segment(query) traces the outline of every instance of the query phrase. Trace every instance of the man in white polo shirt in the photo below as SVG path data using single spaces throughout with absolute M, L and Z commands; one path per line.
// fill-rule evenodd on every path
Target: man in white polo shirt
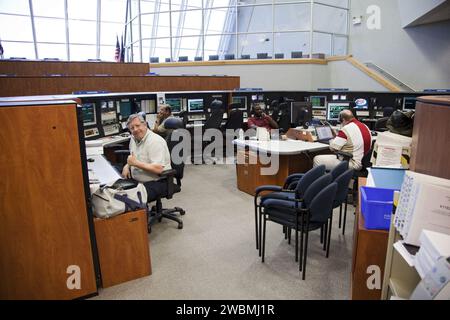
M 339 116 L 342 128 L 334 139 L 330 141 L 330 149 L 351 153 L 353 156 L 349 163 L 349 167 L 359 171 L 362 167 L 361 161 L 364 155 L 370 150 L 371 144 L 371 133 L 368 127 L 364 124 L 358 121 L 350 110 L 343 110 Z M 314 167 L 324 164 L 327 170 L 331 170 L 339 164 L 340 160 L 334 155 L 321 155 L 314 157 Z
M 155 200 L 158 196 L 166 191 L 167 186 L 165 181 L 159 181 L 159 175 L 165 170 L 171 169 L 170 160 L 170 154 L 166 142 L 162 137 L 148 129 L 146 120 L 142 114 L 133 114 L 128 118 L 127 126 L 132 135 L 129 147 L 131 153 L 127 160 L 127 164 L 123 167 L 122 175 L 126 178 L 132 178 L 139 182 L 143 183 L 147 190 L 148 196 L 147 202 Z

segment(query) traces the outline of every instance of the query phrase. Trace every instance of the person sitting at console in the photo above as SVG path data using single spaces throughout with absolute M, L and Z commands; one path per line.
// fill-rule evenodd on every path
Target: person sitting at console
M 249 118 L 248 118 L 247 122 L 248 126 L 249 129 L 253 128 L 262 127 L 266 128 L 269 132 L 272 129 L 278 129 L 278 124 L 268 115 L 264 113 L 261 107 L 262 106 L 257 105 L 253 107 L 253 116 Z
M 174 117 L 172 116 L 171 107 L 168 105 L 161 105 L 160 110 L 157 115 L 157 119 L 156 120 L 152 131 L 160 135 L 164 138 L 169 134 L 168 129 L 165 128 L 165 121 L 169 118 Z
M 338 150 L 352 154 L 353 156 L 349 163 L 349 167 L 359 171 L 362 167 L 361 161 L 364 155 L 370 150 L 371 144 L 371 132 L 367 126 L 355 119 L 353 113 L 349 110 L 344 110 L 340 112 L 339 117 L 342 127 L 336 137 L 330 141 L 330 149 L 338 152 Z M 327 170 L 331 170 L 339 164 L 341 160 L 337 159 L 336 155 L 319 155 L 314 157 L 313 164 L 314 167 L 324 164 Z
M 130 154 L 127 159 L 127 163 L 122 170 L 122 176 L 125 178 L 130 178 L 142 183 L 146 188 L 148 196 L 147 202 L 155 200 L 158 195 L 162 194 L 166 191 L 167 185 L 166 181 L 159 181 L 159 175 L 165 170 L 171 169 L 170 155 L 166 141 L 162 137 L 148 129 L 146 121 L 142 114 L 132 114 L 128 119 L 127 126 L 132 136 L 129 146 Z

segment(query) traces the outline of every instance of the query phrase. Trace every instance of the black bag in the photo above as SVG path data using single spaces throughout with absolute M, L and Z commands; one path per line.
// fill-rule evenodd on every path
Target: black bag
M 415 111 L 405 111 L 395 110 L 392 114 L 387 121 L 386 126 L 390 132 L 406 136 L 412 137 L 413 128 L 414 122 L 414 117 Z

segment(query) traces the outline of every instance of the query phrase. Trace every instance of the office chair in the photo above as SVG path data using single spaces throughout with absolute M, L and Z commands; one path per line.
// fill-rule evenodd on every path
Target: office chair
M 283 102 L 284 103 L 280 103 L 278 107 L 279 109 L 280 114 L 277 122 L 279 127 L 280 133 L 286 133 L 290 128 L 291 127 L 290 122 L 291 122 L 289 109 L 287 103 Z
M 394 111 L 394 108 L 392 107 L 384 107 L 383 110 L 383 117 L 390 117 Z
M 358 189 L 358 179 L 361 177 L 367 177 L 368 173 L 367 168 L 370 168 L 372 166 L 371 159 L 374 147 L 376 140 L 373 140 L 371 146 L 369 150 L 363 157 L 361 161 L 362 168 L 359 170 L 354 170 L 353 179 L 354 179 L 352 189 L 352 201 L 354 206 L 356 206 L 357 195 Z M 350 161 L 354 156 L 350 153 L 339 151 L 335 151 L 337 158 L 346 161 Z M 346 231 L 344 227 L 343 232 Z
M 241 59 L 250 59 L 250 55 L 248 54 L 243 54 L 242 56 L 241 54 Z
M 389 119 L 389 117 L 384 117 L 376 120 L 374 127 L 374 130 L 380 132 L 384 132 L 390 130 L 387 127 L 387 122 Z
M 196 56 L 195 58 L 194 56 L 194 61 L 203 61 L 203 57 L 201 56 Z
M 188 61 L 188 56 L 179 56 L 178 62 L 179 61 L 180 62 L 184 62 Z
M 165 62 L 171 62 L 171 58 L 165 58 Z
M 241 105 L 240 103 L 233 103 L 229 105 L 229 114 L 226 122 L 222 129 L 224 130 L 229 129 L 237 130 L 242 128 L 243 126 L 243 111 L 238 109 L 242 106 Z
M 159 63 L 159 57 L 150 57 L 150 63 Z
M 275 59 L 284 59 L 284 53 L 275 53 Z
M 225 54 L 224 59 L 227 60 L 233 60 L 235 59 L 235 55 L 233 54 Z
M 161 221 L 162 218 L 166 218 L 174 221 L 178 223 L 178 229 L 183 229 L 183 221 L 174 213 L 178 213 L 183 216 L 186 212 L 181 208 L 177 207 L 170 209 L 166 209 L 162 207 L 162 198 L 171 199 L 175 193 L 181 192 L 181 183 L 184 173 L 184 154 L 179 154 L 180 159 L 174 159 L 172 152 L 173 148 L 180 142 L 176 141 L 172 141 L 172 136 L 177 129 L 183 128 L 183 119 L 175 118 L 166 119 L 165 126 L 171 132 L 167 135 L 166 140 L 171 157 L 171 165 L 172 169 L 163 171 L 160 176 L 161 178 L 167 180 L 167 187 L 162 194 L 158 195 L 156 199 L 149 199 L 149 201 L 156 201 L 156 205 L 151 208 L 148 215 L 148 227 L 151 232 L 151 226 L 156 220 Z M 175 178 L 176 183 L 173 182 Z
M 345 232 L 347 205 L 348 194 L 349 188 L 348 188 L 350 181 L 354 175 L 354 169 L 348 169 L 343 173 L 335 179 L 333 181 L 337 183 L 338 188 L 336 194 L 333 204 L 333 209 L 339 207 L 339 228 L 341 228 L 342 205 L 345 203 L 345 207 L 342 228 L 342 233 L 344 236 Z M 329 246 L 329 238 L 328 241 L 327 256 L 328 258 Z M 331 229 L 331 224 L 330 227 Z
M 326 166 L 322 165 L 314 168 L 305 173 L 300 173 L 292 174 L 286 178 L 283 187 L 272 185 L 264 185 L 256 188 L 255 192 L 254 201 L 255 223 L 256 249 L 259 249 L 259 255 L 261 255 L 261 225 L 262 209 L 265 205 L 265 202 L 269 199 L 280 199 L 284 200 L 301 199 L 303 198 L 306 191 L 311 184 L 325 173 Z M 271 192 L 260 197 L 261 192 L 267 192 Z
M 177 117 L 181 119 L 182 121 L 182 128 L 186 129 L 186 128 L 188 121 L 188 115 L 187 111 L 180 111 L 177 115 Z
M 219 56 L 217 55 L 209 55 L 209 59 L 210 61 L 215 60 L 219 60 Z
M 337 187 L 337 183 L 332 181 L 330 173 L 319 178 L 310 185 L 307 189 L 302 200 L 296 199 L 287 200 L 277 199 L 268 199 L 265 204 L 262 217 L 263 230 L 262 241 L 262 262 L 264 262 L 265 254 L 265 244 L 266 222 L 271 221 L 282 225 L 283 227 L 295 230 L 296 238 L 296 258 L 298 254 L 298 233 L 300 230 L 300 253 L 299 270 L 302 271 L 302 279 L 305 280 L 308 241 L 308 232 L 319 229 L 329 222 L 331 227 L 332 219 L 332 206 L 336 195 Z M 332 232 L 330 227 L 327 232 Z M 329 233 L 328 239 L 331 237 Z

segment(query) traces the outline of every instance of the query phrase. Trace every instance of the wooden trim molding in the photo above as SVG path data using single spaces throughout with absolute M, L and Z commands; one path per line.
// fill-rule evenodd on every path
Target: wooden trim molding
M 401 92 L 402 90 L 398 87 L 383 77 L 379 75 L 360 62 L 354 58 L 350 57 L 346 59 L 346 60 L 358 69 L 379 83 L 388 89 L 393 92 Z
M 159 63 L 150 63 L 150 68 L 170 67 L 174 67 L 211 66 L 236 65 L 254 65 L 277 64 L 312 64 L 327 65 L 327 59 L 315 59 L 303 58 L 301 59 L 265 59 L 253 60 L 249 59 L 235 60 L 223 60 L 205 61 L 201 61 L 181 62 Z

